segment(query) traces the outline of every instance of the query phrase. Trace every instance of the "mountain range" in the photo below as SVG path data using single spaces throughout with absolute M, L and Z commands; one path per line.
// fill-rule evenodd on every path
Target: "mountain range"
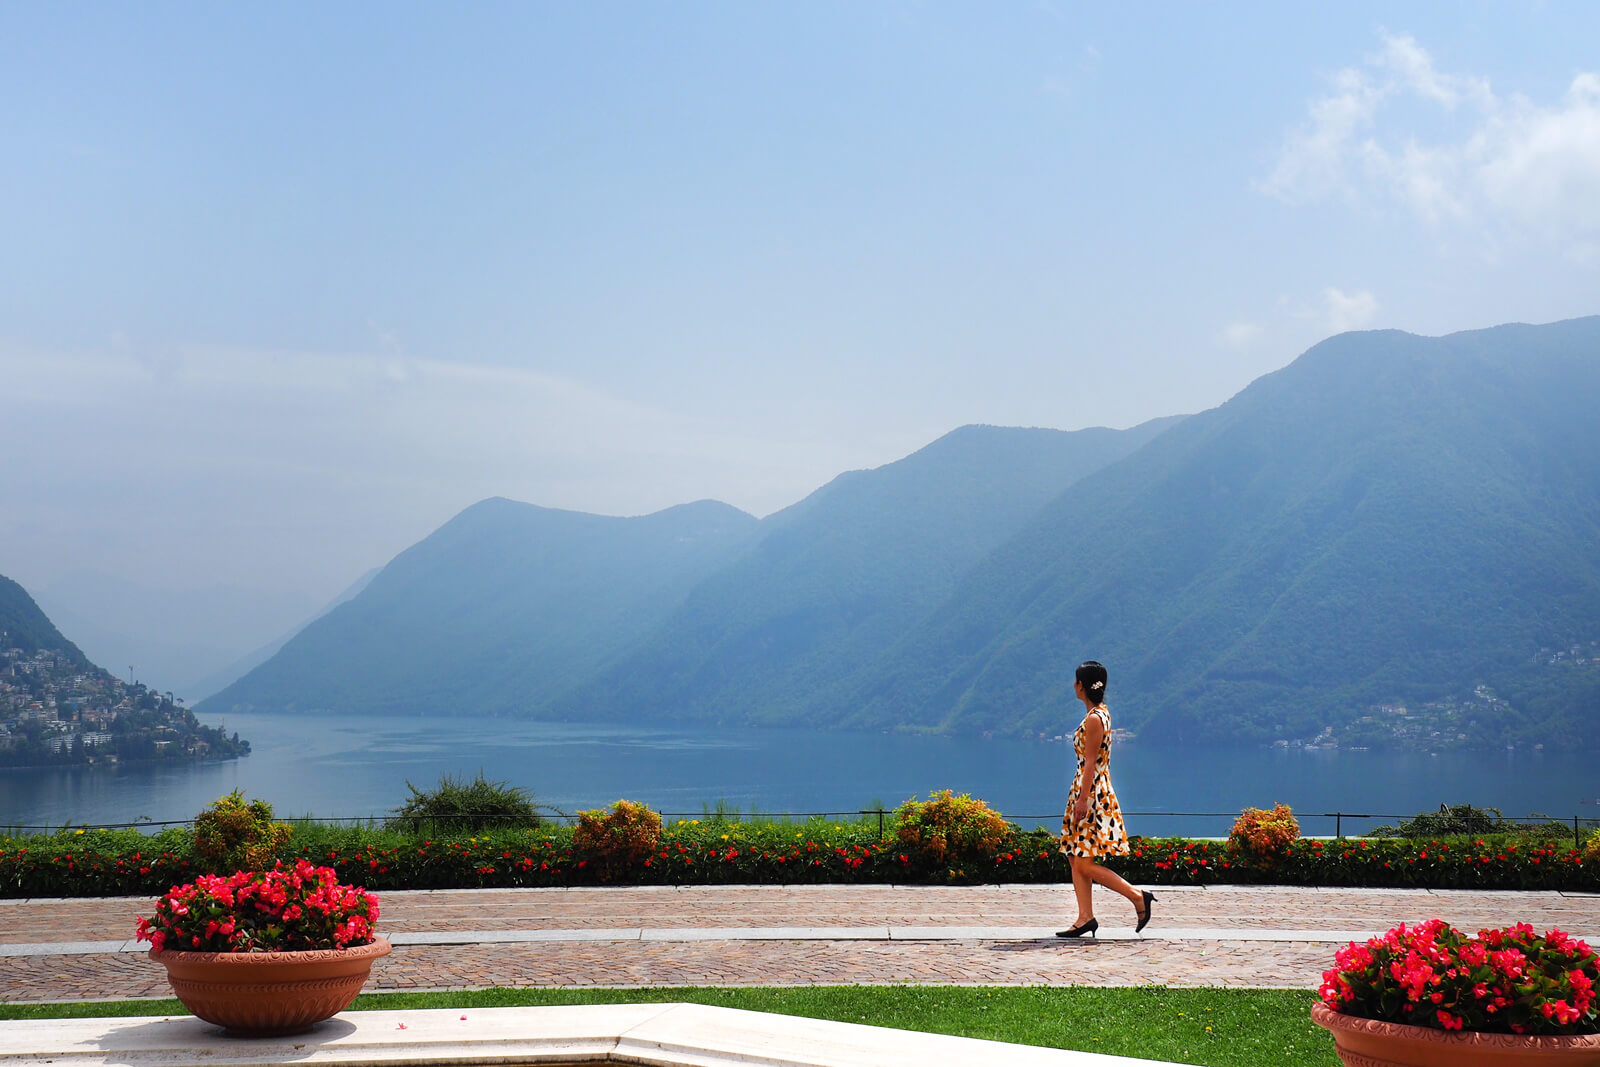
M 868 666 L 952 593 L 962 575 L 1024 526 L 1040 507 L 1085 475 L 1133 452 L 1177 420 L 1160 419 L 1129 430 L 1089 429 L 1075 432 L 978 426 L 960 428 L 904 459 L 873 470 L 848 472 L 797 504 L 762 521 L 758 537 L 747 551 L 699 584 L 662 626 L 553 708 L 564 717 L 699 719 L 777 724 L 836 720 L 844 682 Z
M 668 715 L 691 701 L 712 702 L 728 717 L 739 717 L 742 696 L 781 674 L 800 686 L 871 657 L 947 595 L 961 573 L 1017 529 L 1047 500 L 1084 473 L 1139 447 L 1172 420 L 1160 420 L 1129 431 L 963 427 L 896 464 L 845 474 L 792 507 L 762 520 L 711 501 L 635 518 L 598 517 L 493 498 L 468 509 L 386 567 L 360 595 L 305 628 L 274 657 L 202 706 L 548 715 L 555 717 Z M 694 666 L 721 674 L 694 676 Z
M 363 710 L 405 714 L 496 714 L 659 723 L 758 723 L 1056 735 L 1069 724 L 1071 666 L 1088 657 L 1108 663 L 1116 725 L 1170 743 L 1337 739 L 1346 743 L 1595 745 L 1600 737 L 1600 657 L 1577 654 L 1600 638 L 1600 317 L 1539 326 L 1509 326 L 1431 338 L 1387 330 L 1334 336 L 1213 410 L 1115 432 L 963 427 L 897 463 L 843 475 L 796 505 L 761 520 L 709 500 L 634 519 L 587 515 L 494 499 L 476 505 L 394 560 L 359 594 L 319 619 L 199 710 Z

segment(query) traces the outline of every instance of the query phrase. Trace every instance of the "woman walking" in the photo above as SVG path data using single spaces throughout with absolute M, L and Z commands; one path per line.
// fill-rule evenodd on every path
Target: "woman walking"
M 1099 925 L 1093 914 L 1093 886 L 1097 882 L 1127 898 L 1135 907 L 1136 933 L 1149 923 L 1154 894 L 1136 889 L 1114 871 L 1099 864 L 1098 859 L 1110 855 L 1126 855 L 1129 851 L 1126 830 L 1109 775 L 1110 719 L 1104 700 L 1108 672 L 1102 664 L 1091 660 L 1077 667 L 1074 692 L 1087 709 L 1073 739 L 1078 766 L 1064 813 L 1061 852 L 1069 857 L 1078 915 L 1071 928 L 1057 932 L 1057 937 L 1074 938 L 1095 934 Z

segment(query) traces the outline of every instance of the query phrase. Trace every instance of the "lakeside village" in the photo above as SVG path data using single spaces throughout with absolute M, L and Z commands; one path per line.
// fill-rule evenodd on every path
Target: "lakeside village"
M 1497 743 L 1485 734 L 1484 724 L 1501 720 L 1513 711 L 1512 705 L 1489 686 L 1481 684 L 1462 697 L 1413 705 L 1395 704 L 1373 707 L 1368 714 L 1336 731 L 1330 726 L 1317 738 L 1300 742 L 1286 742 L 1290 747 L 1339 747 L 1357 749 L 1403 746 L 1425 750 L 1489 747 Z M 1557 648 L 1542 647 L 1533 655 L 1531 666 L 1543 671 L 1600 673 L 1600 640 Z M 1527 746 L 1533 751 L 1543 751 L 1544 744 Z M 1506 742 L 1507 750 L 1518 746 Z
M 250 742 L 216 727 L 202 725 L 174 694 L 153 691 L 140 682 L 124 681 L 93 665 L 77 665 L 64 651 L 0 648 L 0 767 L 111 764 L 127 761 L 186 760 L 222 760 L 250 754 Z M 1379 706 L 1340 728 L 1329 726 L 1313 737 L 1269 741 L 1279 748 L 1369 749 L 1399 746 L 1427 750 L 1485 747 L 1492 742 L 1482 735 L 1481 724 L 1510 709 L 1510 705 L 1484 684 L 1463 697 L 1408 706 L 1398 704 Z M 1600 640 L 1557 649 L 1541 648 L 1532 661 L 1540 669 L 1600 671 Z M 1050 736 L 1041 731 L 1038 740 L 1071 743 L 1071 735 Z M 1115 728 L 1112 740 L 1131 740 L 1136 734 Z
M 159 693 L 138 682 L 124 681 L 99 668 L 78 663 L 60 650 L 0 649 L 0 767 L 112 764 L 136 761 L 222 760 L 249 754 L 250 743 L 217 727 L 205 726 L 170 693 Z
M 1490 686 L 1481 684 L 1455 698 L 1409 704 L 1395 703 L 1371 706 L 1365 713 L 1345 724 L 1324 726 L 1315 736 L 1279 737 L 1263 743 L 1279 749 L 1377 750 L 1438 751 L 1498 748 L 1513 750 L 1523 746 L 1496 739 L 1485 727 L 1515 714 L 1513 706 Z M 1583 672 L 1600 676 L 1600 640 L 1554 648 L 1542 647 L 1532 656 L 1531 666 L 1538 670 L 1558 672 Z M 1072 744 L 1072 734 L 1050 735 L 1042 731 L 1036 736 L 1042 741 Z M 1111 730 L 1113 743 L 1134 739 L 1137 734 L 1120 728 Z M 1535 743 L 1524 746 L 1530 751 L 1544 751 L 1545 744 Z

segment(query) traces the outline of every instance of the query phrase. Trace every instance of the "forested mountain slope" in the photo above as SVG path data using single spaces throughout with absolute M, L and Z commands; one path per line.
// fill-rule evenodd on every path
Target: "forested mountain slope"
M 19 648 L 29 654 L 42 650 L 54 650 L 82 669 L 90 669 L 91 665 L 84 654 L 71 642 L 66 639 L 20 584 L 0 574 L 0 633 L 4 633 L 4 640 L 0 642 L 0 649 Z
M 1344 334 L 1327 340 L 1218 408 L 1190 417 L 1133 455 L 1084 479 L 968 574 L 943 605 L 860 678 L 851 696 L 853 725 L 1059 733 L 1070 714 L 1071 667 L 1088 657 L 1108 663 L 1116 722 L 1155 742 L 1256 741 L 1309 736 L 1330 724 L 1349 741 L 1407 737 L 1407 720 L 1425 712 L 1445 741 L 1595 744 L 1600 737 L 1600 670 L 1552 660 L 1552 651 L 1600 638 L 1600 317 L 1539 326 L 1513 325 L 1431 339 L 1393 331 Z
M 1181 420 L 1170 417 L 1127 430 L 1089 429 L 1074 432 L 967 425 L 903 459 L 879 468 L 845 473 L 797 504 L 762 521 L 761 537 L 747 555 L 702 582 L 670 620 L 593 682 L 578 689 L 559 706 L 568 716 L 804 724 L 835 722 L 850 710 L 840 702 L 842 686 L 950 594 L 965 571 L 1027 523 L 1040 507 L 1084 476 L 1132 452 Z

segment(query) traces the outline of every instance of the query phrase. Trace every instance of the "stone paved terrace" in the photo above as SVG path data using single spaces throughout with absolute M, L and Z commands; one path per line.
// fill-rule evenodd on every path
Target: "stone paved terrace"
M 380 929 L 396 943 L 395 953 L 376 967 L 369 990 L 530 986 L 794 985 L 848 983 L 1168 985 L 1312 988 L 1342 941 L 1438 915 L 1467 930 L 1523 920 L 1543 929 L 1558 927 L 1600 943 L 1600 897 L 1585 894 L 1262 887 L 1157 888 L 1156 921 L 1138 938 L 1131 932 L 1131 906 L 1108 892 L 1096 894 L 1104 939 L 1099 943 L 1063 942 L 1048 935 L 1072 916 L 1070 887 L 1022 885 L 960 887 L 831 885 L 474 890 L 384 893 Z M 167 996 L 165 973 L 128 942 L 136 915 L 151 905 L 145 897 L 105 900 L 0 900 L 0 1002 Z

